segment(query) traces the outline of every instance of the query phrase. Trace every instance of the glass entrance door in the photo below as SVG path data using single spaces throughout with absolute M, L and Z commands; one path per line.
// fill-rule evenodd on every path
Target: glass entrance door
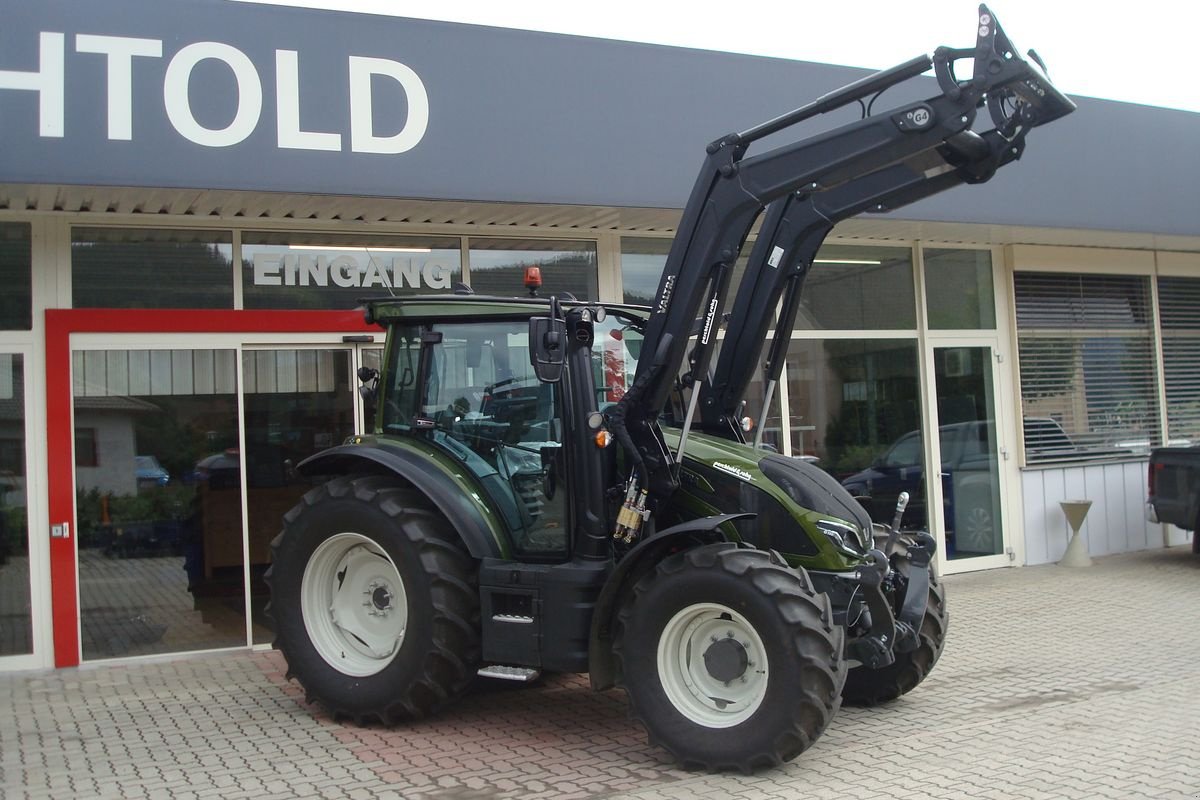
M 935 444 L 940 464 L 941 529 L 944 533 L 943 554 L 950 569 L 974 569 L 1007 564 L 1007 534 L 1004 523 L 1002 449 L 997 437 L 1004 430 L 997 419 L 995 360 L 991 346 L 933 347 L 933 359 L 938 426 Z
M 31 573 L 28 513 L 26 426 L 27 428 L 24 358 L 21 353 L 0 353 L 0 664 L 7 665 L 34 653 L 33 624 L 30 577 Z
M 237 480 L 238 426 L 237 349 L 227 347 L 163 349 L 161 336 L 150 348 L 136 342 L 125 348 L 81 344 L 72 353 L 72 409 L 79 618 L 82 659 L 89 660 L 245 646 L 241 483 Z
M 244 431 L 252 629 L 253 644 L 269 644 L 273 638 L 271 624 L 264 611 L 269 595 L 263 576 L 270 562 L 270 542 L 280 531 L 282 518 L 313 485 L 313 480 L 300 475 L 296 468 L 302 460 L 322 450 L 342 443 L 350 434 L 373 430 L 373 409 L 362 407 L 356 375 L 360 366 L 379 368 L 380 346 L 298 346 L 246 349 L 243 353 Z

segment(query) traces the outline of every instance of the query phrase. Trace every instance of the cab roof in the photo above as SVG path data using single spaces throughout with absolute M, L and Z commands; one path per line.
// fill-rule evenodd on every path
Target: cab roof
M 488 318 L 527 318 L 548 313 L 550 309 L 550 297 L 505 297 L 469 294 L 443 294 L 439 295 L 416 295 L 401 297 L 370 298 L 362 300 L 368 323 L 388 324 L 393 322 L 434 320 L 439 321 Z M 567 309 L 584 306 L 602 307 L 608 312 L 627 318 L 645 320 L 650 314 L 650 307 L 617 303 L 564 300 L 561 305 Z

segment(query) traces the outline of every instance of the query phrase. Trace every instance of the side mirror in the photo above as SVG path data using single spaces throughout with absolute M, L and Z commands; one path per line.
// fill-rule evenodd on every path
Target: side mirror
M 550 383 L 558 382 L 561 378 L 565 363 L 566 345 L 566 325 L 563 320 L 549 317 L 535 317 L 530 319 L 529 330 L 530 360 L 539 381 Z
M 377 396 L 379 373 L 377 369 L 366 367 L 360 367 L 357 372 L 357 377 L 362 384 L 358 390 L 360 395 L 368 405 L 373 404 Z

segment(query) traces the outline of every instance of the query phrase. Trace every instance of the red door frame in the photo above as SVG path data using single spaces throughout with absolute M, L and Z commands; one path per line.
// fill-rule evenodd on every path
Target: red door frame
M 50 570 L 54 656 L 55 667 L 77 666 L 81 658 L 78 611 L 72 414 L 71 335 L 78 333 L 378 333 L 379 327 L 365 324 L 361 311 L 295 311 L 52 309 L 45 311 L 46 332 L 45 338 L 47 478 L 48 506 L 52 527 L 68 521 L 72 532 L 69 538 L 50 538 Z

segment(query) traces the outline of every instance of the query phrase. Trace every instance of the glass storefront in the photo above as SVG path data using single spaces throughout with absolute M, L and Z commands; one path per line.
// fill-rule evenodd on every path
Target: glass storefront
M 71 270 L 72 304 L 74 308 L 233 308 L 233 253 L 231 232 L 191 229 L 74 227 L 71 236 Z
M 76 502 L 81 652 L 85 660 L 263 644 L 272 639 L 263 574 L 270 562 L 269 544 L 286 512 L 313 484 L 295 471 L 303 458 L 374 426 L 373 408 L 359 406 L 355 368 L 380 364 L 380 341 L 373 345 L 227 345 L 213 349 L 77 349 L 73 354 Z M 464 277 L 479 294 L 522 295 L 525 266 L 541 266 L 544 295 L 568 291 L 583 300 L 599 296 L 597 242 L 534 239 L 100 228 L 78 227 L 72 231 L 72 283 L 78 307 L 234 307 L 234 281 L 245 309 L 333 309 L 354 307 L 363 295 L 448 291 Z M 832 245 L 824 249 L 810 274 L 798 328 L 788 353 L 784 384 L 761 420 L 762 380 L 751 382 L 743 412 L 763 429 L 766 446 L 817 462 L 863 500 L 875 520 L 890 521 L 899 491 L 913 494 L 905 527 L 927 526 L 925 467 L 912 251 L 908 248 Z M 1001 530 L 994 464 L 995 433 L 979 438 L 994 458 L 983 500 L 965 502 L 966 485 L 942 486 L 950 557 L 1000 552 Z M 2 571 L 17 562 L 28 539 L 13 490 L 24 443 L 0 437 L 0 522 Z M 665 238 L 622 238 L 624 301 L 650 302 L 671 242 Z M 29 562 L 22 581 L 5 579 L 0 600 L 0 654 L 29 651 Z M 933 272 L 948 271 L 981 298 L 992 293 L 988 252 L 926 250 Z M 632 360 L 637 342 L 616 317 L 597 355 L 606 403 L 618 399 L 624 388 L 609 356 Z M 982 298 L 957 318 L 948 295 L 926 288 L 930 325 L 995 329 Z M 938 349 L 938 396 L 973 374 L 959 349 Z M 992 385 L 972 384 L 970 393 L 986 406 L 969 419 L 939 402 L 942 426 L 991 421 Z M 191 277 L 177 285 L 161 277 L 183 264 Z M 996 519 L 991 540 L 978 520 L 986 512 Z M 18 382 L 22 363 L 17 355 L 8 366 Z M 855 330 L 889 331 L 864 340 Z M 503 464 L 518 478 L 527 468 Z M 0 408 L 4 407 L 5 382 L 0 374 Z M 104 287 L 96 275 L 116 276 Z M 14 646 L 12 630 L 25 631 Z
M 528 296 L 523 284 L 526 267 L 540 267 L 543 284 L 538 294 L 543 297 L 568 292 L 581 301 L 599 299 L 597 246 L 595 241 L 580 241 L 470 238 L 469 242 L 470 252 L 470 285 L 476 294 L 503 296 Z
M 0 657 L 32 653 L 31 597 L 29 545 L 24 390 L 24 361 L 21 355 L 0 353 Z
M 78 350 L 73 353 L 76 502 L 80 623 L 84 660 L 239 646 L 246 644 L 243 580 L 242 501 L 239 474 L 236 354 L 234 350 Z

